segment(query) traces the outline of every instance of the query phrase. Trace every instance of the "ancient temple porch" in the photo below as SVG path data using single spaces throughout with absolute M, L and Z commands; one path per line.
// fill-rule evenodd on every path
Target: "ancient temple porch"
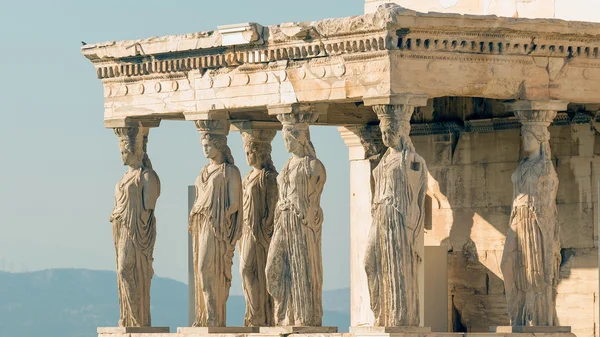
M 82 52 L 93 64 L 104 87 L 104 123 L 107 128 L 131 126 L 158 127 L 161 120 L 217 120 L 232 124 L 232 130 L 245 129 L 280 128 L 279 114 L 309 111 L 320 115 L 314 124 L 337 126 L 350 151 L 351 185 L 351 326 L 373 324 L 363 264 L 365 240 L 371 220 L 371 172 L 384 150 L 373 106 L 402 106 L 413 110 L 411 135 L 417 152 L 424 157 L 430 173 L 424 243 L 426 247 L 445 247 L 447 262 L 446 331 L 485 333 L 493 325 L 509 325 L 500 262 L 512 199 L 511 175 L 521 158 L 520 122 L 515 116 L 516 111 L 558 111 L 550 129 L 553 160 L 560 181 L 557 203 L 562 235 L 561 281 L 558 288 L 557 311 L 561 325 L 570 325 L 577 336 L 595 336 L 598 323 L 597 196 L 595 182 L 599 181 L 600 134 L 596 124 L 600 107 L 600 24 L 546 19 L 520 19 L 417 12 L 388 4 L 367 15 L 264 27 L 255 23 L 223 26 L 214 31 L 130 41 L 107 42 L 82 46 Z M 426 277 L 427 253 L 421 275 L 421 301 L 427 301 Z M 428 320 L 427 305 L 422 305 L 421 326 Z

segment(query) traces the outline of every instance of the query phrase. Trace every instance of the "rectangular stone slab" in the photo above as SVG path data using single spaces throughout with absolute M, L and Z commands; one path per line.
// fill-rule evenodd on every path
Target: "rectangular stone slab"
M 409 326 L 401 327 L 385 327 L 363 326 L 358 326 L 356 327 L 350 327 L 350 332 L 357 334 L 380 333 L 427 333 L 431 332 L 431 327 L 413 327 Z
M 97 327 L 97 334 L 114 334 L 135 333 L 169 333 L 170 331 L 169 327 Z
M 296 333 L 337 333 L 338 327 L 321 327 L 299 326 L 279 326 L 277 327 L 260 327 L 260 334 L 275 334 Z
M 178 333 L 195 334 L 207 334 L 211 333 L 222 334 L 234 334 L 251 333 L 255 333 L 259 332 L 259 327 L 178 327 L 177 330 Z
M 490 326 L 490 332 L 497 333 L 571 333 L 571 326 Z

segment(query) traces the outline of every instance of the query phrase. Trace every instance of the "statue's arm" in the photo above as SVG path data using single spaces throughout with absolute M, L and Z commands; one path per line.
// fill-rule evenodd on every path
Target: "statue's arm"
M 535 201 L 535 209 L 537 217 L 542 221 L 555 224 L 553 233 L 557 236 L 559 231 L 557 210 L 556 201 L 556 197 L 558 189 L 559 180 L 553 165 L 551 162 L 547 162 L 538 181 L 538 189 Z
M 114 214 L 117 203 L 117 192 L 118 194 L 117 188 L 115 188 L 115 192 L 113 206 L 113 211 L 111 213 L 109 220 L 111 222 L 113 222 L 115 218 L 115 216 Z
M 414 240 L 416 240 L 424 225 L 425 213 L 426 212 L 425 205 L 425 200 L 427 192 L 427 181 L 428 173 L 426 165 L 424 159 L 419 157 L 421 172 L 419 182 L 419 192 L 417 198 L 418 211 L 419 211 L 414 234 Z
M 237 167 L 231 165 L 227 167 L 228 191 L 229 206 L 226 211 L 226 217 L 228 218 L 239 210 L 241 206 L 240 204 L 242 192 L 242 186 L 241 175 Z
M 310 165 L 311 177 L 314 181 L 315 190 L 313 192 L 309 197 L 310 206 L 309 215 L 310 216 L 309 221 L 315 228 L 322 224 L 323 220 L 323 214 L 320 208 L 320 200 L 322 193 L 326 180 L 326 171 L 324 165 L 318 160 L 311 160 Z
M 150 170 L 143 173 L 142 178 L 143 187 L 142 191 L 143 199 L 143 204 L 144 210 L 153 211 L 155 208 L 157 200 L 160 194 L 160 181 L 157 174 L 153 171 Z

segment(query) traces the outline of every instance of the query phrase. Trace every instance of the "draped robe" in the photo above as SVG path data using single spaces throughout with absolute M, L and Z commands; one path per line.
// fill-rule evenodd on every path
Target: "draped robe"
M 407 149 L 403 150 L 399 153 L 393 153 L 389 149 L 373 172 L 375 187 L 372 209 L 373 221 L 370 229 L 364 263 L 368 282 L 371 308 L 375 317 L 375 326 L 416 326 L 420 325 L 419 308 L 418 272 L 421 259 L 416 246 L 419 235 L 423 229 L 424 215 L 424 203 L 427 186 L 427 172 L 424 160 L 416 154 Z
M 284 168 L 278 177 L 279 197 L 276 213 L 274 234 L 269 248 L 266 273 L 268 290 L 274 300 L 275 324 L 281 326 L 320 326 L 322 322 L 322 266 L 321 239 L 322 211 L 318 203 L 320 196 L 315 183 L 311 181 L 310 162 L 318 159 L 307 156 L 302 158 L 292 158 L 288 160 Z
M 156 226 L 153 212 L 156 200 L 160 193 L 160 182 L 157 175 L 152 169 L 146 167 L 127 172 L 116 186 L 115 195 L 115 203 L 111 218 L 113 226 L 113 236 L 116 252 L 118 293 L 120 308 L 120 314 L 119 327 L 144 327 L 151 326 L 150 303 L 150 290 L 151 280 L 154 272 L 152 267 L 153 253 L 156 237 Z
M 555 326 L 555 292 L 559 277 L 559 271 L 561 262 L 558 218 L 556 204 L 556 197 L 558 186 L 558 179 L 551 161 L 540 159 L 531 161 L 527 158 L 521 162 L 512 176 L 514 190 L 511 217 L 502 258 L 501 268 L 504 278 L 510 320 L 513 326 Z
M 240 271 L 242 278 L 242 284 L 246 302 L 245 326 L 269 326 L 273 324 L 273 301 L 267 290 L 265 270 L 269 246 L 273 233 L 273 214 L 275 210 L 277 198 L 277 172 L 265 169 L 249 171 L 243 182 L 244 197 L 243 202 L 244 223 L 242 236 L 239 244 L 240 254 Z
M 190 217 L 190 232 L 193 244 L 194 268 L 195 317 L 194 326 L 226 326 L 226 304 L 229 294 L 232 276 L 231 272 L 235 245 L 241 235 L 242 217 L 239 210 L 226 218 L 226 212 L 230 205 L 230 199 L 238 201 L 240 208 L 242 204 L 242 194 L 234 196 L 229 195 L 229 184 L 234 183 L 232 179 L 240 180 L 238 168 L 231 164 L 223 163 L 209 173 L 209 164 L 203 168 L 195 183 L 196 191 L 196 199 Z M 238 185 L 241 186 L 241 181 L 237 181 Z

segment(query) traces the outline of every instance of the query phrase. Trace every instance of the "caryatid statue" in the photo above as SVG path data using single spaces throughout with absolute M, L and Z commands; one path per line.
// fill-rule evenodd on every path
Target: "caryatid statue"
M 131 127 L 115 128 L 114 132 L 120 139 L 119 145 L 122 161 L 129 169 L 116 186 L 114 208 L 110 218 L 113 226 L 113 236 L 116 252 L 118 292 L 120 307 L 120 318 L 118 323 L 120 327 L 151 327 L 150 300 L 150 287 L 153 274 L 153 253 L 156 237 L 156 223 L 154 215 L 155 206 L 160 193 L 160 180 L 151 165 L 145 150 L 149 128 L 140 127 Z
M 314 122 L 318 116 L 313 111 L 281 114 L 277 116 L 283 125 L 283 136 L 286 148 L 291 155 L 278 177 L 279 198 L 276 209 L 274 231 L 268 254 L 266 270 L 267 288 L 274 300 L 274 324 L 281 326 L 322 326 L 322 287 L 323 277 L 321 244 L 323 213 L 319 203 L 326 179 L 326 172 L 323 164 L 317 159 L 315 150 L 310 140 L 309 124 Z
M 378 105 L 373 107 L 379 119 L 383 143 L 388 149 L 373 172 L 374 182 L 374 192 L 372 206 L 372 222 L 369 234 L 364 263 L 367 276 L 371 307 L 375 317 L 374 325 L 386 327 L 419 326 L 420 322 L 419 309 L 419 289 L 418 284 L 419 268 L 422 258 L 419 254 L 422 243 L 419 239 L 423 232 L 425 211 L 424 206 L 427 187 L 427 170 L 424 159 L 416 153 L 410 137 L 410 121 L 414 108 L 409 105 Z
M 192 237 L 193 246 L 195 313 L 194 327 L 218 327 L 226 325 L 226 306 L 232 279 L 232 268 L 235 246 L 242 233 L 242 186 L 240 174 L 227 144 L 227 136 L 229 129 L 229 122 L 225 120 L 201 120 L 195 122 L 200 134 L 204 154 L 211 161 L 203 167 L 195 183 L 196 197 L 189 219 L 189 231 Z
M 244 224 L 241 239 L 239 243 L 241 279 L 246 302 L 245 326 L 273 326 L 273 301 L 267 290 L 267 285 L 265 271 L 269 247 L 273 233 L 274 216 L 277 202 L 277 178 L 278 174 L 271 158 L 271 142 L 275 136 L 277 131 L 273 129 L 241 129 L 247 162 L 253 169 L 247 174 L 243 181 L 243 214 Z
M 556 111 L 533 111 L 516 111 L 515 114 L 522 124 L 521 132 L 523 148 L 525 155 L 512 175 L 513 191 L 513 201 L 509 227 L 502 256 L 501 269 L 503 274 L 509 314 L 512 326 L 556 326 L 555 299 L 561 261 L 558 217 L 556 203 L 557 190 L 559 181 L 552 162 L 548 127 L 556 115 Z

